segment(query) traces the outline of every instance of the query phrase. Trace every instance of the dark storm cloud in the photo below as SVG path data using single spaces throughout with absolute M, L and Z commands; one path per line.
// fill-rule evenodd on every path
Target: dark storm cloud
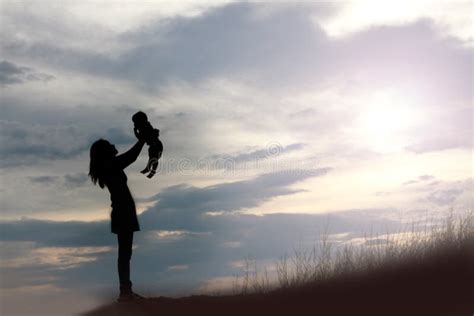
M 46 82 L 55 79 L 55 77 L 51 75 L 44 73 L 38 72 L 31 68 L 17 65 L 11 62 L 3 60 L 5 61 L 0 61 L 0 85 L 6 85 L 17 84 L 22 83 L 28 81 L 41 81 Z

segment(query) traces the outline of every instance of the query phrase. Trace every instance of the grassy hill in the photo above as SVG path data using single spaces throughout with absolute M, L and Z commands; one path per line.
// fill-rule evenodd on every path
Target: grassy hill
M 450 218 L 441 230 L 434 230 L 425 238 L 415 237 L 404 243 L 387 242 L 383 247 L 358 249 L 350 247 L 342 250 L 334 256 L 322 251 L 318 257 L 302 256 L 295 263 L 297 269 L 292 269 L 284 262 L 280 262 L 279 277 L 280 285 L 273 288 L 256 284 L 254 293 L 246 290 L 234 295 L 206 296 L 202 295 L 179 298 L 156 297 L 145 300 L 125 303 L 112 303 L 83 314 L 84 316 L 157 315 L 342 315 L 394 316 L 409 315 L 470 316 L 474 314 L 474 235 L 471 215 L 455 224 Z

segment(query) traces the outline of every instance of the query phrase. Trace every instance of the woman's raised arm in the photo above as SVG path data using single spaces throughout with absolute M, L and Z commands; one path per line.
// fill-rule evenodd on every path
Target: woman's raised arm
M 124 169 L 134 162 L 138 157 L 145 143 L 145 139 L 139 139 L 135 145 L 130 149 L 124 153 L 117 156 L 115 158 L 120 168 Z

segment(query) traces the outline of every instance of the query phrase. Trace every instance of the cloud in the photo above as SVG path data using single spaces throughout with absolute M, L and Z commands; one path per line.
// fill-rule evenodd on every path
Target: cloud
M 6 315 L 45 315 L 52 316 L 77 315 L 88 309 L 102 304 L 107 301 L 112 301 L 111 297 L 104 299 L 100 293 L 96 293 L 92 294 L 90 288 L 81 290 L 62 287 L 49 283 L 44 284 L 2 289 L 2 313 Z M 24 304 L 26 299 L 29 304 Z M 13 277 L 17 277 L 19 275 L 14 275 Z M 12 277 L 7 274 L 8 278 Z
M 2 242 L 2 246 L 6 249 L 2 249 L 2 257 L 5 258 L 0 264 L 0 268 L 14 268 L 37 267 L 45 269 L 53 268 L 62 269 L 70 269 L 75 268 L 84 263 L 98 260 L 94 255 L 105 252 L 109 252 L 113 249 L 110 247 L 35 247 L 34 242 Z M 15 247 L 15 254 L 11 253 L 10 247 Z
M 320 22 L 329 35 L 333 37 L 346 37 L 358 32 L 361 32 L 375 26 L 390 26 L 407 24 L 423 18 L 428 18 L 432 20 L 444 35 L 456 37 L 466 42 L 466 44 L 472 44 L 472 33 L 470 30 L 470 20 L 469 11 L 472 5 L 467 1 L 445 2 L 419 1 L 415 2 L 401 0 L 396 2 L 362 1 L 345 2 L 340 5 L 338 10 L 335 10 L 333 14 Z M 451 12 L 447 16 L 445 12 Z
M 434 179 L 436 178 L 432 175 L 421 175 L 416 179 L 407 181 L 402 183 L 402 185 L 408 185 L 422 182 L 429 181 Z
M 427 200 L 434 204 L 438 205 L 439 206 L 444 206 L 452 204 L 456 199 L 459 196 L 463 193 L 463 190 L 459 189 L 450 189 L 448 190 L 438 190 L 433 192 L 428 195 Z
M 56 78 L 51 75 L 44 73 L 37 72 L 33 69 L 28 67 L 20 66 L 5 60 L 0 62 L 0 85 L 7 85 L 23 83 L 29 81 L 38 81 L 47 82 L 52 80 Z
M 145 3 L 139 3 L 131 1 L 122 1 L 119 6 L 112 6 L 107 2 L 97 2 L 97 3 L 66 1 L 52 5 L 47 5 L 43 3 L 31 3 L 11 2 L 2 6 L 2 47 L 18 46 L 23 45 L 34 50 L 35 45 L 50 44 L 58 48 L 74 51 L 84 51 L 93 52 L 97 55 L 117 56 L 134 46 L 134 41 L 122 41 L 118 36 L 152 21 L 165 21 L 177 16 L 190 17 L 199 15 L 213 8 L 225 5 L 230 1 L 176 2 L 163 6 L 161 0 L 152 0 Z
M 77 221 L 50 221 L 24 218 L 16 221 L 1 221 L 0 225 L 2 233 L 2 241 L 35 241 L 38 246 L 46 247 L 49 246 L 62 246 L 66 247 L 73 246 L 77 247 L 86 246 L 104 246 L 110 244 L 110 236 L 104 234 L 104 231 L 110 231 L 110 223 L 106 221 L 83 222 Z
M 427 181 L 435 179 L 436 178 L 432 175 L 421 175 L 420 177 L 419 175 L 419 180 L 423 181 Z
M 413 145 L 408 146 L 405 148 L 409 151 L 419 154 L 445 150 L 459 148 L 473 148 L 473 143 L 472 138 L 463 131 L 459 131 L 461 132 L 458 134 L 442 136 L 439 138 L 433 138 L 431 137 L 423 141 Z
M 296 143 L 285 146 L 283 146 L 277 142 L 268 143 L 266 148 L 260 149 L 254 151 L 242 153 L 235 155 L 224 154 L 212 155 L 210 159 L 223 162 L 222 167 L 226 167 L 225 163 L 239 164 L 245 162 L 253 162 L 269 158 L 276 157 L 282 154 L 300 150 L 304 148 L 306 144 L 300 143 Z
M 69 126 L 65 125 L 59 126 L 48 126 L 34 125 L 11 121 L 0 121 L 1 140 L 2 146 L 0 150 L 0 156 L 2 159 L 1 167 L 35 163 L 41 159 L 67 159 L 76 156 L 90 146 L 87 140 L 86 132 L 74 126 Z
M 431 112 L 453 102 L 466 103 L 472 98 L 471 87 L 472 49 L 464 47 L 452 39 L 441 37 L 433 21 L 416 19 L 408 23 L 386 26 L 374 26 L 341 39 L 331 38 L 315 23 L 312 14 L 324 9 L 317 6 L 310 9 L 297 6 L 283 8 L 265 16 L 256 15 L 259 6 L 239 3 L 217 8 L 195 17 L 176 17 L 163 21 L 151 22 L 124 34 L 124 41 L 135 41 L 138 45 L 117 57 L 109 58 L 86 52 L 55 51 L 55 55 L 64 55 L 63 61 L 54 67 L 77 70 L 81 74 L 129 82 L 140 90 L 167 96 L 169 91 L 186 83 L 208 89 L 203 83 L 214 78 L 222 78 L 231 82 L 239 82 L 279 95 L 304 88 L 317 89 L 337 82 L 338 93 L 351 94 L 356 87 L 368 93 L 376 89 L 395 86 L 398 94 L 416 99 L 414 110 Z M 420 123 L 406 133 L 417 136 L 409 139 L 406 150 L 420 153 L 451 148 L 472 148 L 469 109 L 460 110 L 450 105 L 449 113 L 443 112 Z M 308 120 L 303 116 L 293 116 L 282 124 L 283 130 L 291 125 L 293 133 L 321 126 L 334 134 L 337 126 L 345 126 L 355 114 L 350 111 L 342 111 L 333 117 L 321 116 L 320 120 Z M 194 121 L 203 119 L 195 113 L 190 113 L 190 127 L 199 135 L 205 134 Z M 247 122 L 245 116 L 238 120 L 232 120 L 233 124 L 242 124 L 246 127 L 253 128 L 262 122 Z M 249 104 L 253 115 L 258 114 L 259 102 Z M 283 118 L 272 116 L 272 125 L 281 124 Z M 222 117 L 207 117 L 206 121 L 213 122 L 222 121 Z M 311 104 L 309 110 L 321 107 Z M 183 107 L 180 112 L 193 112 Z M 263 103 L 274 103 L 271 98 Z M 216 98 L 210 98 L 210 102 L 217 102 Z M 51 48 L 45 49 L 45 57 Z M 187 143 L 194 144 L 192 137 Z M 233 112 L 229 107 L 224 112 Z
M 204 214 L 208 212 L 223 212 L 227 214 L 247 208 L 255 207 L 274 197 L 293 194 L 302 191 L 288 188 L 292 184 L 313 177 L 322 176 L 330 172 L 331 168 L 322 168 L 300 173 L 296 172 L 279 172 L 260 175 L 253 179 L 227 183 L 201 188 L 184 185 L 168 187 L 150 199 L 158 200 L 154 206 L 140 215 L 141 225 L 146 229 L 152 229 L 191 230 L 206 231 L 210 228 L 208 224 L 214 220 Z
M 124 107 L 117 109 L 108 108 L 104 109 L 81 106 L 70 109 L 57 106 L 46 106 L 42 107 L 11 103 L 7 101 L 0 106 L 4 118 L 0 122 L 0 141 L 2 145 L 0 152 L 0 157 L 2 158 L 1 167 L 14 167 L 27 164 L 32 165 L 47 161 L 62 159 L 72 159 L 89 150 L 91 143 L 100 138 L 105 138 L 117 145 L 130 144 L 134 142 L 135 138 L 132 131 L 131 114 L 135 109 Z M 102 120 L 108 121 L 109 126 L 123 126 L 121 127 L 104 127 Z M 33 118 L 34 122 L 30 122 Z
M 44 184 L 48 185 L 47 184 L 57 183 L 55 182 L 59 179 L 58 178 L 57 176 L 36 176 L 32 177 L 29 177 L 29 178 L 32 183 Z
M 55 54 L 56 66 L 90 74 L 126 80 L 152 90 L 166 83 L 182 80 L 194 83 L 212 77 L 225 76 L 236 79 L 248 78 L 255 86 L 284 88 L 297 87 L 302 84 L 329 82 L 342 75 L 352 77 L 364 73 L 365 79 L 376 78 L 380 80 L 400 83 L 400 77 L 410 80 L 402 81 L 402 87 L 412 84 L 420 87 L 420 80 L 412 75 L 425 77 L 423 85 L 451 82 L 450 88 L 458 90 L 468 88 L 469 84 L 462 80 L 469 79 L 470 49 L 460 47 L 450 39 L 441 40 L 432 21 L 416 19 L 405 25 L 372 27 L 341 40 L 329 38 L 313 17 L 319 11 L 328 13 L 324 5 L 286 7 L 261 18 L 257 15 L 260 6 L 248 3 L 239 3 L 217 8 L 193 17 L 180 16 L 148 23 L 123 34 L 120 40 L 124 42 L 137 42 L 136 46 L 117 57 L 112 58 L 82 50 L 74 50 L 55 47 L 53 43 L 34 44 L 34 50 L 27 47 L 20 50 L 21 44 L 5 48 L 9 53 L 34 54 L 36 60 Z M 443 74 L 442 79 L 428 75 L 434 73 Z M 377 50 L 365 49 L 376 46 Z M 452 54 L 457 55 L 455 59 L 451 58 Z
M 228 213 L 246 208 L 254 207 L 274 197 L 293 194 L 300 191 L 288 188 L 290 185 L 309 178 L 324 175 L 329 172 L 331 168 L 320 168 L 305 173 L 289 172 L 284 172 L 265 174 L 252 179 L 199 188 L 182 184 L 166 188 L 150 199 L 157 200 L 154 206 L 139 215 L 139 221 L 144 231 L 182 231 L 191 233 L 198 232 L 205 232 L 215 227 L 217 218 L 205 216 L 205 213 L 213 211 L 222 211 Z M 5 241 L 35 241 L 44 246 L 80 246 L 89 245 L 98 246 L 107 245 L 109 239 L 104 238 L 104 230 L 109 230 L 110 223 L 106 221 L 87 222 L 73 221 L 64 222 L 35 220 L 26 218 L 19 221 L 0 222 L 0 227 Z M 79 175 L 79 183 L 83 180 L 84 175 Z M 74 175 L 74 184 L 77 179 Z
M 311 64 L 325 55 L 324 42 L 324 35 L 316 29 L 305 10 L 291 10 L 270 15 L 263 20 L 253 17 L 254 5 L 239 2 L 193 17 L 184 17 L 178 16 L 165 21 L 161 20 L 125 33 L 118 39 L 122 42 L 137 42 L 136 46 L 117 57 L 109 58 L 105 55 L 81 50 L 59 47 L 54 42 L 44 41 L 30 45 L 18 42 L 13 45 L 6 45 L 5 50 L 12 55 L 21 52 L 34 55 L 36 60 L 42 60 L 47 63 L 52 63 L 48 56 L 55 55 L 55 67 L 70 69 L 99 76 L 118 78 L 124 79 L 148 89 L 153 89 L 166 82 L 178 80 L 196 82 L 209 77 L 233 73 L 239 76 L 246 73 L 276 74 L 271 81 L 289 80 L 303 70 L 307 63 Z M 313 58 L 315 51 L 320 56 L 317 60 Z M 267 70 L 255 72 L 252 69 L 262 69 Z M 323 38 L 323 43 L 318 43 L 319 38 Z M 268 54 L 269 50 L 275 53 Z
M 190 269 L 188 265 L 173 265 L 175 266 L 170 266 L 169 265 L 168 270 L 173 271 L 182 271 Z
M 280 132 L 293 136 L 289 143 L 311 142 L 300 137 L 314 134 L 314 129 L 332 139 L 333 151 L 349 146 L 361 146 L 355 142 L 334 144 L 349 139 L 338 130 L 347 126 L 356 114 L 351 109 L 354 89 L 368 93 L 381 87 L 396 86 L 399 95 L 416 96 L 419 102 L 413 107 L 428 112 L 455 102 L 468 102 L 471 97 L 472 50 L 461 45 L 454 40 L 441 37 L 431 20 L 415 20 L 407 24 L 369 28 L 342 39 L 331 38 L 314 22 L 313 15 L 320 10 L 322 15 L 332 14 L 322 7 L 288 6 L 266 15 L 257 13 L 261 8 L 257 5 L 240 3 L 212 9 L 195 16 L 176 16 L 163 20 L 150 21 L 121 35 L 123 42 L 133 41 L 137 45 L 118 56 L 109 56 L 71 48 L 59 48 L 47 41 L 20 49 L 21 43 L 6 48 L 12 55 L 23 54 L 24 58 L 69 72 L 73 71 L 78 80 L 87 80 L 91 77 L 101 81 L 109 80 L 114 84 L 125 83 L 137 89 L 134 93 L 138 99 L 140 92 L 165 100 L 155 108 L 183 103 L 175 113 L 187 113 L 184 117 L 167 117 L 162 130 L 164 137 L 170 136 L 193 153 L 206 152 L 211 142 L 216 143 L 216 130 L 222 130 L 222 124 L 229 123 L 241 132 L 267 133 L 269 126 L 281 125 Z M 469 110 L 460 111 L 449 105 L 449 115 L 443 114 L 407 131 L 413 136 L 405 149 L 419 153 L 448 148 L 472 148 Z M 294 104 L 279 104 L 280 97 L 298 91 L 326 89 L 328 85 L 338 87 L 330 93 L 349 96 L 319 104 L 309 98 L 302 109 L 295 108 L 296 115 L 278 113 Z M 87 119 L 99 121 L 86 113 L 93 113 L 113 106 L 107 105 L 93 108 L 76 107 L 71 111 L 79 116 L 74 121 L 83 123 Z M 224 103 L 216 112 L 203 114 L 196 109 L 199 102 Z M 19 121 L 24 116 L 14 104 L 9 108 Z M 110 134 L 120 140 L 124 139 L 120 131 L 111 130 Z M 206 92 L 207 98 L 192 90 L 186 87 L 195 87 Z M 58 113 L 58 118 L 70 121 L 73 117 Z M 31 151 L 46 151 L 52 149 L 31 147 Z M 239 90 L 238 84 L 255 89 Z M 346 103 L 348 108 L 338 111 L 334 110 Z M 321 115 L 320 109 L 328 109 L 329 115 Z M 81 130 L 91 130 L 91 126 L 81 126 Z M 54 63 L 49 57 L 53 52 L 56 57 Z M 176 130 L 176 121 L 181 122 L 180 130 Z M 11 164 L 23 160 L 11 158 Z M 247 159 L 247 152 L 237 159 Z M 178 148 L 173 144 L 166 150 Z M 177 95 L 173 95 L 173 89 L 178 89 Z M 235 105 L 244 110 L 235 111 Z M 233 84 L 226 88 L 222 83 Z M 228 87 L 228 94 L 221 94 Z M 262 94 L 250 95 L 262 90 Z M 193 103 L 188 99 L 200 99 Z M 260 115 L 266 118 L 255 120 Z M 47 113 L 48 106 L 42 104 Z M 264 99 L 262 95 L 273 96 Z M 107 92 L 96 93 L 103 96 Z M 444 122 L 449 117 L 449 125 Z
M 66 174 L 64 177 L 65 185 L 71 188 L 79 187 L 85 184 L 88 180 L 89 179 L 87 174 L 83 173 L 78 173 L 74 174 Z
M 418 202 L 424 203 L 428 202 L 428 207 L 433 211 L 445 210 L 449 209 L 449 210 L 462 213 L 471 209 L 474 202 L 472 197 L 473 179 L 471 178 L 466 178 L 462 180 L 452 181 L 443 180 L 433 181 L 427 178 L 426 182 L 420 183 L 419 192 L 423 194 L 419 199 Z

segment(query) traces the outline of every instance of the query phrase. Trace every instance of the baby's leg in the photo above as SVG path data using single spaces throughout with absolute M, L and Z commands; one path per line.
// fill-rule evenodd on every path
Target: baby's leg
M 149 172 L 150 170 L 150 159 L 147 163 L 146 167 L 142 170 L 140 172 L 143 174 L 145 174 Z
M 148 153 L 149 159 L 145 168 L 141 171 L 139 171 L 143 174 L 149 173 L 151 165 L 154 158 L 152 147 L 153 146 L 149 146 L 148 151 Z
M 156 147 L 150 147 L 151 150 L 150 151 L 153 156 L 153 158 L 150 158 L 149 164 L 150 172 L 147 177 L 149 178 L 153 177 L 155 173 L 159 163 L 159 159 L 161 156 L 162 152 L 156 149 L 159 149 Z
M 154 158 L 149 161 L 151 161 L 150 165 L 151 165 L 150 169 L 151 169 L 148 175 L 146 176 L 149 178 L 153 177 L 156 172 L 156 171 L 158 164 L 158 159 Z

